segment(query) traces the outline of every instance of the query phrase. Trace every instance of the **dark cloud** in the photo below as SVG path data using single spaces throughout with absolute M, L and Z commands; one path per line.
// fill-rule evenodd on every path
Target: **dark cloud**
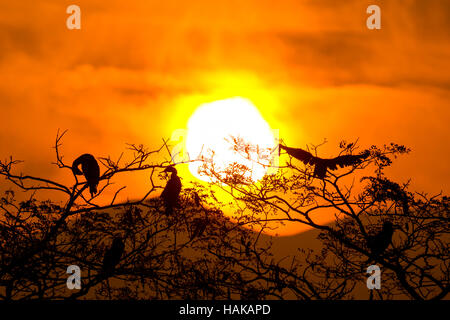
M 39 40 L 38 35 L 35 31 L 25 26 L 14 26 L 0 23 L 0 59 L 4 60 L 10 55 L 21 53 L 32 56 L 38 57 L 40 54 L 40 48 L 38 44 Z

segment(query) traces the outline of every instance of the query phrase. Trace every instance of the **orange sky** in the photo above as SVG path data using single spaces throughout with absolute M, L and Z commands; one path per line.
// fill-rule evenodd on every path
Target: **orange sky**
M 176 129 L 185 127 L 190 114 L 199 103 L 215 98 L 240 95 L 253 100 L 273 129 L 280 129 L 280 135 L 288 144 L 304 147 L 306 143 L 321 143 L 325 137 L 330 143 L 323 148 L 324 156 L 332 156 L 339 140 L 360 138 L 361 146 L 394 142 L 407 144 L 414 152 L 398 160 L 391 171 L 394 177 L 405 183 L 410 176 L 415 189 L 434 193 L 442 190 L 448 194 L 450 179 L 449 161 L 450 41 L 450 1 L 363 1 L 359 0 L 337 1 L 325 0 L 293 1 L 174 1 L 42 1 L 1 1 L 0 8 L 0 105 L 2 121 L 0 128 L 0 159 L 11 155 L 27 161 L 22 167 L 24 171 L 63 179 L 50 163 L 55 158 L 51 148 L 57 128 L 70 129 L 63 150 L 68 160 L 88 151 L 98 156 L 118 156 L 128 142 L 156 147 Z M 382 30 L 372 31 L 365 27 L 366 9 L 369 4 L 378 4 L 382 11 Z M 66 7 L 74 3 L 82 8 L 82 30 L 66 29 Z M 148 177 L 136 176 L 127 190 L 130 198 L 147 190 Z

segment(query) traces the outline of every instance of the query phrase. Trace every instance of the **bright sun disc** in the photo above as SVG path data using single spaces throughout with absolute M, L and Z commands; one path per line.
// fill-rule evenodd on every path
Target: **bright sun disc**
M 272 130 L 254 105 L 247 99 L 236 97 L 200 105 L 189 119 L 186 141 L 186 149 L 191 159 L 207 158 L 214 154 L 213 159 L 215 170 L 221 172 L 235 163 L 250 168 L 244 177 L 255 182 L 259 180 L 266 174 L 272 159 L 270 152 L 275 146 L 275 138 Z M 241 139 L 247 144 L 254 147 L 244 152 L 237 152 L 233 147 L 232 137 Z M 190 162 L 189 169 L 194 176 L 205 181 L 212 181 L 209 177 L 199 174 L 200 162 Z M 261 158 L 261 154 L 269 150 L 267 157 Z

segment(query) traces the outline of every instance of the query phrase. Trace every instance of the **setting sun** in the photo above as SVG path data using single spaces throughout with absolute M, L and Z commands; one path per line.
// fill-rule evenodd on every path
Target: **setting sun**
M 273 131 L 252 102 L 247 99 L 236 97 L 203 104 L 198 107 L 190 118 L 188 124 L 188 131 L 186 141 L 186 149 L 191 159 L 207 158 L 212 160 L 216 172 L 223 172 L 233 165 L 245 166 L 248 170 L 243 174 L 246 179 L 256 182 L 266 174 L 273 160 L 271 152 L 276 144 L 276 138 Z M 194 176 L 205 181 L 210 181 L 210 177 L 198 173 L 202 162 L 190 162 L 189 169 Z M 244 150 L 236 150 L 234 142 L 234 138 L 251 147 Z

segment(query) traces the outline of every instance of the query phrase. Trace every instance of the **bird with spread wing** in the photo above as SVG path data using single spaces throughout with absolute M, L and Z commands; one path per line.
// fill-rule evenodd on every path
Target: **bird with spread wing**
M 280 150 L 284 150 L 291 156 L 301 161 L 306 164 L 314 165 L 314 176 L 320 179 L 325 179 L 328 170 L 335 170 L 339 167 L 343 167 L 355 165 L 360 163 L 370 155 L 370 152 L 367 150 L 358 155 L 342 155 L 334 158 L 326 159 L 320 158 L 313 155 L 309 152 L 305 150 L 298 148 L 293 148 L 285 146 L 281 144 L 279 146 Z

